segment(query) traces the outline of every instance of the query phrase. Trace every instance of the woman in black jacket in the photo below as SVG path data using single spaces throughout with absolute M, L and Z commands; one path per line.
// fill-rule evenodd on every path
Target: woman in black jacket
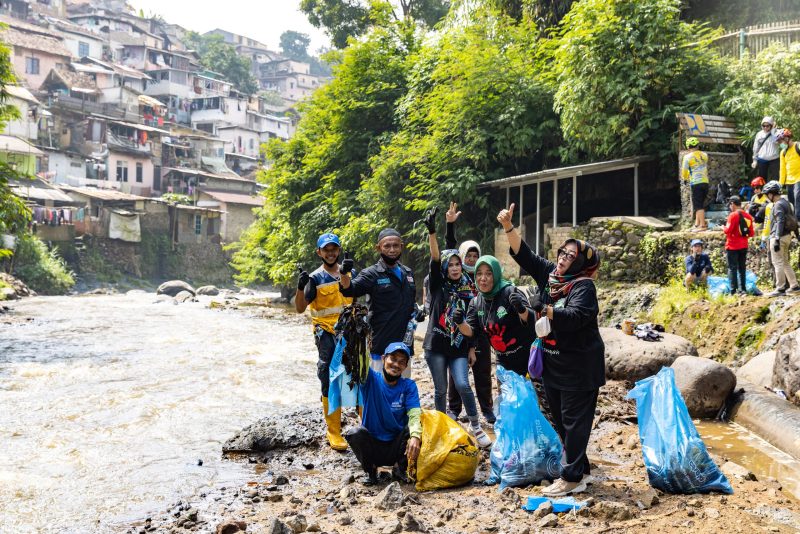
M 559 249 L 556 264 L 535 254 L 522 239 L 512 223 L 514 203 L 508 209 L 501 210 L 497 218 L 507 234 L 513 258 L 534 280 L 539 289 L 538 297 L 531 302 L 531 307 L 539 317 L 540 334 L 550 330 L 543 338 L 544 366 L 542 378 L 554 425 L 564 445 L 565 458 L 562 462 L 562 477 L 542 492 L 548 496 L 558 496 L 585 491 L 590 469 L 586 453 L 600 386 L 605 383 L 604 343 L 600 335 L 597 316 L 599 309 L 593 277 L 599 265 L 599 259 L 596 249 L 587 243 L 576 239 L 567 239 Z

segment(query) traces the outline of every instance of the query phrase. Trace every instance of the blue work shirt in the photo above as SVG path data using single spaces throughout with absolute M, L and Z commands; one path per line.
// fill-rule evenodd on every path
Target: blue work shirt
M 388 384 L 380 373 L 370 369 L 366 383 L 362 386 L 363 406 L 362 424 L 372 436 L 383 441 L 392 441 L 408 424 L 408 410 L 415 408 L 420 408 L 418 389 L 414 380 L 401 377 L 394 386 Z

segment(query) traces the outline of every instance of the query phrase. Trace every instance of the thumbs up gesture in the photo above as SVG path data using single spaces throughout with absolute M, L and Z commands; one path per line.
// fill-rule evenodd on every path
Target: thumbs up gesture
M 349 253 L 345 251 L 343 260 L 340 269 L 340 273 L 343 275 L 347 275 L 351 273 L 354 267 L 354 260 L 350 258 Z
M 513 227 L 513 217 L 515 206 L 513 202 L 507 209 L 503 209 L 498 213 L 497 218 L 498 222 L 501 224 L 505 231 L 510 231 Z

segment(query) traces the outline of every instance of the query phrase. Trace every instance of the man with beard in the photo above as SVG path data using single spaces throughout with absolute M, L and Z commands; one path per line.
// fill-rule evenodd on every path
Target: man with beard
M 421 411 L 417 385 L 413 380 L 401 377 L 409 363 L 411 351 L 403 342 L 394 342 L 387 346 L 380 361 L 382 368 L 378 371 L 370 368 L 366 383 L 360 387 L 364 398 L 362 425 L 347 431 L 345 437 L 367 476 L 363 482 L 366 486 L 377 483 L 377 467 L 392 466 L 394 478 L 405 481 L 407 468 L 415 463 L 420 452 L 422 428 L 420 419 Z
M 370 314 L 370 323 L 372 330 L 372 340 L 370 349 L 372 360 L 372 368 L 379 372 L 383 370 L 382 356 L 384 348 L 395 342 L 403 341 L 409 322 L 416 311 L 415 297 L 416 289 L 412 270 L 399 262 L 404 244 L 400 234 L 396 229 L 386 228 L 379 233 L 376 248 L 380 255 L 380 260 L 375 264 L 362 270 L 356 277 L 351 280 L 353 259 L 343 259 L 341 270 L 340 291 L 346 297 L 356 298 L 365 295 L 369 296 L 367 303 Z M 413 355 L 413 345 L 410 349 Z M 418 321 L 423 320 L 417 316 Z
M 323 412 L 327 426 L 327 439 L 332 449 L 342 451 L 347 449 L 347 444 L 341 434 L 341 408 L 328 415 L 329 370 L 336 344 L 334 327 L 344 307 L 352 302 L 352 298 L 346 297 L 339 291 L 340 269 L 338 262 L 341 246 L 338 236 L 330 232 L 320 236 L 317 242 L 316 254 L 322 259 L 322 265 L 310 274 L 303 270 L 300 272 L 295 300 L 296 312 L 301 313 L 310 308 L 315 340 L 319 355 L 317 366 L 317 375 L 321 384 Z

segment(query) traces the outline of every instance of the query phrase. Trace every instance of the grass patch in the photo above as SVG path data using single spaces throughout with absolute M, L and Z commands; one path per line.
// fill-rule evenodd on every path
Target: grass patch
M 770 311 L 770 307 L 768 305 L 760 308 L 755 315 L 753 320 L 757 324 L 766 324 L 769 320 Z
M 763 329 L 759 326 L 751 323 L 743 328 L 739 333 L 735 341 L 735 346 L 740 349 L 745 349 L 750 347 L 757 348 L 763 340 L 765 336 Z

